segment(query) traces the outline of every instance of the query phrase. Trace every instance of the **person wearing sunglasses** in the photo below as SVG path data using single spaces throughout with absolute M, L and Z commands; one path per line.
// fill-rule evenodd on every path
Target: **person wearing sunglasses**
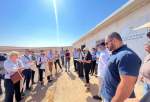
M 123 41 L 119 33 L 115 32 L 114 32 L 110 34 L 105 38 L 105 44 L 108 49 L 111 53 L 111 55 L 108 62 L 108 67 L 105 74 L 104 78 L 101 92 L 102 98 L 104 102 L 124 102 L 126 99 L 131 98 L 135 98 L 135 95 L 133 90 L 137 80 L 139 74 L 139 70 L 141 65 L 141 60 L 137 54 L 134 51 L 127 47 L 127 45 L 124 45 Z

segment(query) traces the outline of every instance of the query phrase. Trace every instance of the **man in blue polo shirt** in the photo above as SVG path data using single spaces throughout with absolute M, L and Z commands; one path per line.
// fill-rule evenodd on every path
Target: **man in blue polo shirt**
M 104 102 L 123 102 L 128 98 L 134 98 L 135 96 L 134 91 L 134 87 L 137 80 L 137 78 L 139 74 L 139 70 L 141 65 L 141 61 L 137 54 L 125 45 L 123 43 L 121 36 L 116 32 L 114 32 L 107 36 L 105 40 L 106 46 L 112 53 L 108 63 L 108 67 L 104 78 L 101 95 L 103 99 Z

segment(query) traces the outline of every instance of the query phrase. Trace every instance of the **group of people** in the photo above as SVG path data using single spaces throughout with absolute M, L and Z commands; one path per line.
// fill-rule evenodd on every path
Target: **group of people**
M 13 102 L 13 97 L 15 93 L 15 98 L 17 102 L 20 102 L 27 91 L 31 91 L 32 89 L 32 85 L 35 84 L 34 77 L 37 69 L 38 71 L 38 81 L 43 87 L 44 83 L 43 79 L 44 77 L 44 71 L 47 79 L 47 80 L 49 83 L 53 81 L 53 63 L 55 67 L 55 73 L 57 77 L 58 70 L 57 68 L 59 65 L 60 71 L 61 73 L 63 70 L 62 66 L 66 67 L 65 68 L 65 72 L 70 71 L 70 53 L 68 49 L 67 50 L 63 50 L 63 47 L 60 52 L 60 53 L 56 50 L 54 53 L 51 49 L 47 52 L 43 50 L 40 51 L 40 53 L 36 54 L 32 51 L 27 49 L 23 55 L 20 55 L 19 52 L 13 51 L 12 51 L 9 53 L 8 53 L 7 57 L 3 58 L 5 56 L 1 57 L 0 58 L 2 63 L 1 64 L 1 70 L 3 69 L 3 74 L 2 71 L 1 71 L 0 75 L 0 83 L 2 78 L 4 79 L 5 95 L 5 102 Z M 0 92 L 2 95 L 2 90 L 0 86 Z M 60 61 L 61 58 L 61 63 Z M 1 82 L 0 85 L 1 87 Z
M 144 60 L 143 65 L 139 56 L 131 49 L 124 44 L 122 39 L 119 33 L 114 32 L 108 35 L 107 35 L 105 39 L 101 39 L 96 47 L 97 48 L 88 49 L 85 45 L 80 48 L 74 48 L 73 54 L 74 70 L 78 75 L 80 79 L 85 79 L 87 91 L 90 91 L 90 73 L 92 77 L 95 73 L 95 75 L 99 80 L 99 90 L 97 94 L 92 98 L 99 100 L 103 100 L 103 102 L 128 102 L 127 99 L 130 98 L 135 98 L 134 88 L 136 83 L 139 78 L 144 84 L 144 97 L 139 101 L 136 102 L 149 102 L 148 96 L 150 95 L 150 54 L 149 56 L 150 50 L 150 42 L 147 42 L 144 47 L 148 54 Z M 53 63 L 55 67 L 55 74 L 59 73 L 57 67 L 59 66 L 61 73 L 64 66 L 66 72 L 70 72 L 70 66 L 71 54 L 69 50 L 64 50 L 62 47 L 60 53 L 56 50 L 54 53 L 51 49 L 47 53 L 41 49 L 40 54 L 36 54 L 32 51 L 26 50 L 24 55 L 20 56 L 18 52 L 14 51 L 10 52 L 7 57 L 0 58 L 4 63 L 4 75 L 5 97 L 5 102 L 13 102 L 13 97 L 15 93 L 16 102 L 20 102 L 22 98 L 22 94 L 26 91 L 30 91 L 32 87 L 31 86 L 36 83 L 34 81 L 35 69 L 38 69 L 38 73 L 39 77 L 38 77 L 40 85 L 44 85 L 43 74 L 47 68 L 50 73 L 46 75 L 48 82 L 52 82 L 53 78 Z M 21 80 L 23 80 L 23 86 L 21 89 L 20 84 Z M 150 38 L 150 32 L 146 35 Z M 2 93 L 1 86 L 0 88 L 0 94 Z M 2 73 L 0 77 L 0 81 L 1 83 Z M 25 88 L 24 86 L 25 83 Z
M 73 54 L 74 61 L 75 71 L 77 71 L 80 78 L 84 78 L 85 76 L 86 82 L 85 86 L 86 86 L 88 91 L 90 88 L 89 74 L 90 75 L 96 74 L 99 80 L 99 90 L 97 94 L 98 95 L 93 96 L 94 99 L 99 100 L 103 100 L 103 102 L 130 102 L 134 101 L 132 99 L 136 98 L 134 91 L 135 84 L 136 84 L 138 79 L 145 83 L 144 84 L 145 95 L 141 100 L 140 102 L 149 102 L 150 100 L 146 96 L 150 95 L 150 66 L 149 59 L 150 59 L 149 53 L 147 56 L 145 59 L 144 64 L 142 64 L 142 61 L 138 55 L 131 49 L 124 44 L 120 34 L 116 32 L 110 33 L 112 34 L 107 35 L 105 39 L 101 39 L 99 43 L 96 47 L 96 48 L 91 49 L 91 50 L 85 47 L 86 48 L 80 49 L 81 48 L 77 49 L 75 47 Z M 150 43 L 148 42 L 144 45 L 146 52 L 150 53 Z M 150 37 L 150 31 L 147 35 L 149 39 Z M 135 102 L 139 102 L 138 100 Z
M 86 79 L 86 83 L 85 85 L 87 88 L 88 91 L 90 88 L 90 84 L 89 79 L 90 79 L 89 77 L 91 73 L 92 77 L 94 73 L 97 78 L 97 76 L 99 77 L 103 77 L 104 75 L 103 71 L 104 72 L 105 72 L 108 58 L 109 58 L 109 53 L 107 49 L 105 48 L 105 44 L 104 40 L 101 40 L 101 43 L 97 46 L 97 50 L 96 48 L 92 48 L 91 50 L 87 48 L 86 47 L 81 49 L 80 48 L 76 49 L 75 47 L 73 54 L 74 64 L 75 70 L 78 74 L 78 75 L 81 79 L 85 78 Z M 101 66 L 101 70 L 100 68 Z

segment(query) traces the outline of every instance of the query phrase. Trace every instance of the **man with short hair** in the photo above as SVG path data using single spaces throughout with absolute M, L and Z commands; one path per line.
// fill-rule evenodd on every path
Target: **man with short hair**
M 65 63 L 65 52 L 63 48 L 61 48 L 60 55 L 61 60 L 62 64 L 63 67 Z
M 6 59 L 4 55 L 0 53 L 0 96 L 2 93 L 1 81 L 4 75 L 4 62 Z
M 92 63 L 91 68 L 91 74 L 93 77 L 94 72 L 97 72 L 95 71 L 96 65 L 96 48 L 92 48 L 91 54 L 92 56 L 92 61 L 91 65 Z
M 129 48 L 125 45 L 123 43 L 121 36 L 116 32 L 114 32 L 112 33 L 106 37 L 105 42 L 106 46 L 112 53 L 112 54 L 108 62 L 108 67 L 103 81 L 102 90 L 101 94 L 104 102 L 123 102 L 128 98 L 134 98 L 135 96 L 134 91 L 134 87 L 137 80 L 138 74 L 139 76 L 139 71 L 141 64 L 141 60 L 136 53 Z
M 26 86 L 26 90 L 31 90 L 31 87 L 29 86 L 31 79 L 32 75 L 31 64 L 32 66 L 32 61 L 30 52 L 27 48 L 25 51 L 25 53 L 21 58 L 22 62 L 24 66 L 24 70 L 23 73 L 25 77 Z
M 73 55 L 73 59 L 75 72 L 78 71 L 77 64 L 78 63 L 77 60 L 79 58 L 79 54 L 78 49 L 74 48 Z
M 99 90 L 97 95 L 93 96 L 94 99 L 98 100 L 102 100 L 101 97 L 101 88 L 103 83 L 102 83 L 107 69 L 108 59 L 109 61 L 109 56 L 110 56 L 105 46 L 105 42 L 102 38 L 100 45 L 99 43 L 98 49 L 100 52 L 99 58 L 98 61 L 99 62 L 98 65 L 97 74 L 99 81 Z

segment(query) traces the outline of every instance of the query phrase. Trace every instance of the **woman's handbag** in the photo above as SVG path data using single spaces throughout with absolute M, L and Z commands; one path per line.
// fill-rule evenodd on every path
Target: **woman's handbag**
M 18 82 L 23 79 L 23 77 L 20 71 L 15 72 L 11 77 L 10 77 L 13 83 L 14 84 Z

